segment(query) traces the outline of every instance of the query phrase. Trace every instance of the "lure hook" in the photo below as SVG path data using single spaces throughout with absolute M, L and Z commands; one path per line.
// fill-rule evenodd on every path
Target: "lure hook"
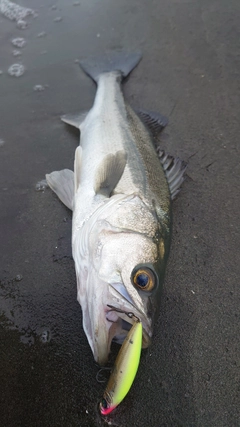
M 132 312 L 128 312 L 115 307 L 111 305 L 108 304 L 106 305 L 112 309 L 108 311 L 114 311 L 125 314 L 130 318 L 135 318 L 137 322 L 140 322 L 140 319 Z
M 102 371 L 110 371 L 113 369 L 110 367 L 103 367 L 97 372 L 96 377 L 96 381 L 99 383 L 104 383 L 108 380 L 106 378 L 100 379 L 101 377 L 100 378 L 98 377 L 102 375 Z

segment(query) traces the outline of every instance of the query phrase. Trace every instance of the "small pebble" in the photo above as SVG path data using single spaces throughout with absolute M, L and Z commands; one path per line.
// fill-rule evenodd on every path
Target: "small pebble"
M 26 44 L 26 40 L 24 38 L 18 37 L 19 38 L 15 38 L 11 40 L 12 44 L 17 47 L 20 48 L 24 47 Z
M 19 77 L 23 75 L 25 71 L 25 67 L 21 64 L 15 63 L 16 64 L 13 64 L 9 67 L 8 72 L 8 73 L 10 76 Z
M 58 22 L 62 21 L 63 18 L 59 16 L 59 17 L 54 18 L 54 22 Z
M 24 278 L 23 277 L 21 274 L 18 274 L 15 278 L 15 280 L 19 282 L 20 281 Z

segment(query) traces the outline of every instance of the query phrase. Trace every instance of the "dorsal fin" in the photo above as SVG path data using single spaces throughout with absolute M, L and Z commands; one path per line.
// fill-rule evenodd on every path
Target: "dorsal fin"
M 168 124 L 168 120 L 167 117 L 166 117 L 161 114 L 157 112 L 139 109 L 135 111 L 143 122 L 149 129 L 154 135 L 158 133 Z
M 107 197 L 109 197 L 121 178 L 125 168 L 127 160 L 127 154 L 123 151 L 119 151 L 114 154 L 109 154 L 105 156 L 97 170 L 95 176 L 95 181 L 94 190 L 96 194 L 101 194 Z
M 187 163 L 181 160 L 177 157 L 175 158 L 159 148 L 157 150 L 158 155 L 163 167 L 168 182 L 172 201 L 176 196 L 180 190 L 181 185 L 185 178 L 184 175 L 185 172 L 187 167 Z

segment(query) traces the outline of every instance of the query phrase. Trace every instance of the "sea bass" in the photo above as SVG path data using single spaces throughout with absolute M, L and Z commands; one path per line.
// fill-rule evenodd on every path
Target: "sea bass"
M 143 111 L 136 112 L 125 102 L 121 89 L 121 82 L 135 67 L 141 59 L 141 53 L 113 52 L 99 58 L 87 59 L 80 62 L 81 68 L 97 83 L 97 91 L 93 106 L 89 112 L 64 116 L 61 120 L 80 129 L 80 144 L 75 151 L 74 172 L 67 169 L 53 172 L 46 176 L 48 184 L 66 206 L 73 211 L 72 226 L 72 249 L 76 272 L 77 284 L 77 298 L 82 308 L 83 326 L 95 360 L 102 366 L 107 362 L 112 340 L 122 343 L 133 323 L 124 312 L 132 312 L 142 323 L 142 348 L 148 347 L 151 341 L 154 320 L 158 312 L 166 264 L 169 252 L 171 232 L 171 200 L 176 195 L 183 180 L 185 166 L 181 161 L 161 152 L 158 159 L 150 129 L 159 130 L 167 124 L 166 118 L 158 113 Z

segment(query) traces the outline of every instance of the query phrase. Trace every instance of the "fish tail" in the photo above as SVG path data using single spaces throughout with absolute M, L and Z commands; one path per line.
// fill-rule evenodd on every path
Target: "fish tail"
M 104 73 L 107 73 L 115 71 L 120 71 L 123 78 L 127 77 L 130 72 L 137 66 L 142 57 L 140 52 L 131 53 L 122 51 L 111 51 L 101 56 L 97 56 L 90 58 L 85 59 L 80 61 L 80 65 L 84 72 L 88 75 L 97 83 L 100 75 Z

